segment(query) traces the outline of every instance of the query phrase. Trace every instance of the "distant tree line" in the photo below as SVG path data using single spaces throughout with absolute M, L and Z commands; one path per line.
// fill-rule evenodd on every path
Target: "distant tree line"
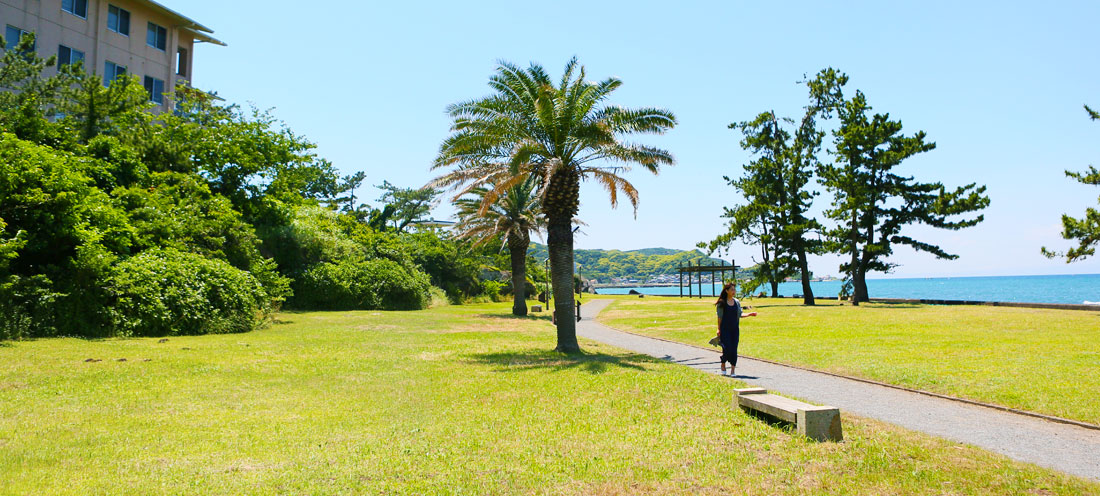
M 610 282 L 613 278 L 634 279 L 644 281 L 660 275 L 678 274 L 678 268 L 690 263 L 694 265 L 704 264 L 711 265 L 729 264 L 732 262 L 709 257 L 695 250 L 687 251 L 668 249 L 648 249 L 627 251 L 595 249 L 579 249 L 574 251 L 578 274 L 585 279 L 595 279 L 602 283 Z M 529 252 L 536 260 L 545 260 L 548 254 L 546 245 L 535 243 Z

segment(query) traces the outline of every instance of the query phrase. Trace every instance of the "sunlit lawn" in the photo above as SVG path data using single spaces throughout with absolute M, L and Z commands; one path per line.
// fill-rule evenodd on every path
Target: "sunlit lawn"
M 0 345 L 0 494 L 512 494 L 633 494 L 638 493 L 737 494 L 1076 494 L 1100 492 L 1098 485 L 873 421 L 845 416 L 845 442 L 816 444 L 730 408 L 730 394 L 737 382 L 585 341 L 586 355 L 574 358 L 551 352 L 555 333 L 544 319 L 509 319 L 507 304 L 437 308 L 422 312 L 364 312 L 281 314 L 282 324 L 249 334 L 100 341 L 55 339 Z M 782 310 L 762 307 L 761 328 Z M 660 308 L 647 301 L 632 309 L 649 313 Z
M 1100 424 L 1100 312 L 973 306 L 944 306 L 897 304 L 866 304 L 856 307 L 821 301 L 815 307 L 803 307 L 800 299 L 747 299 L 760 315 L 742 321 L 740 348 L 742 354 L 1023 409 Z M 616 297 L 616 302 L 598 317 L 608 326 L 705 347 L 717 328 L 712 298 L 700 299 Z

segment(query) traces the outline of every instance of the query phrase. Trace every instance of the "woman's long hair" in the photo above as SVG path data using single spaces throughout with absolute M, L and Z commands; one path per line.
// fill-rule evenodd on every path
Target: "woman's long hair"
M 725 303 L 730 296 L 736 296 L 736 282 L 730 282 L 725 284 L 715 304 L 716 307 Z

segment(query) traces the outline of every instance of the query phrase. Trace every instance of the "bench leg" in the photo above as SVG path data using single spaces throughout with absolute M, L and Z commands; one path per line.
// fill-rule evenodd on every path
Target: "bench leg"
M 801 409 L 797 410 L 797 430 L 799 434 L 804 435 L 817 441 L 842 441 L 843 438 L 839 412 L 837 408 L 821 407 L 822 408 Z

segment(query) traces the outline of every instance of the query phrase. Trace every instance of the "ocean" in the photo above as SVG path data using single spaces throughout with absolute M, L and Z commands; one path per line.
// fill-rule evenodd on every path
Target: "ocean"
M 1085 302 L 1100 302 L 1100 274 L 1076 275 L 959 277 L 889 279 L 867 279 L 868 290 L 870 298 L 935 299 L 1035 303 L 1081 304 Z M 597 288 L 599 294 L 626 294 L 632 289 L 644 294 L 655 295 L 680 295 L 680 287 L 653 287 L 640 286 L 631 288 Z M 816 297 L 836 297 L 842 285 L 842 281 L 824 281 L 810 283 Z M 787 297 L 802 293 L 801 282 L 784 282 L 779 285 L 779 294 Z M 712 294 L 710 286 L 705 280 L 702 287 L 704 294 Z M 770 286 L 762 286 L 758 290 L 770 293 Z M 697 283 L 691 290 L 698 295 L 699 287 Z M 720 285 L 715 285 L 714 294 L 720 291 Z

